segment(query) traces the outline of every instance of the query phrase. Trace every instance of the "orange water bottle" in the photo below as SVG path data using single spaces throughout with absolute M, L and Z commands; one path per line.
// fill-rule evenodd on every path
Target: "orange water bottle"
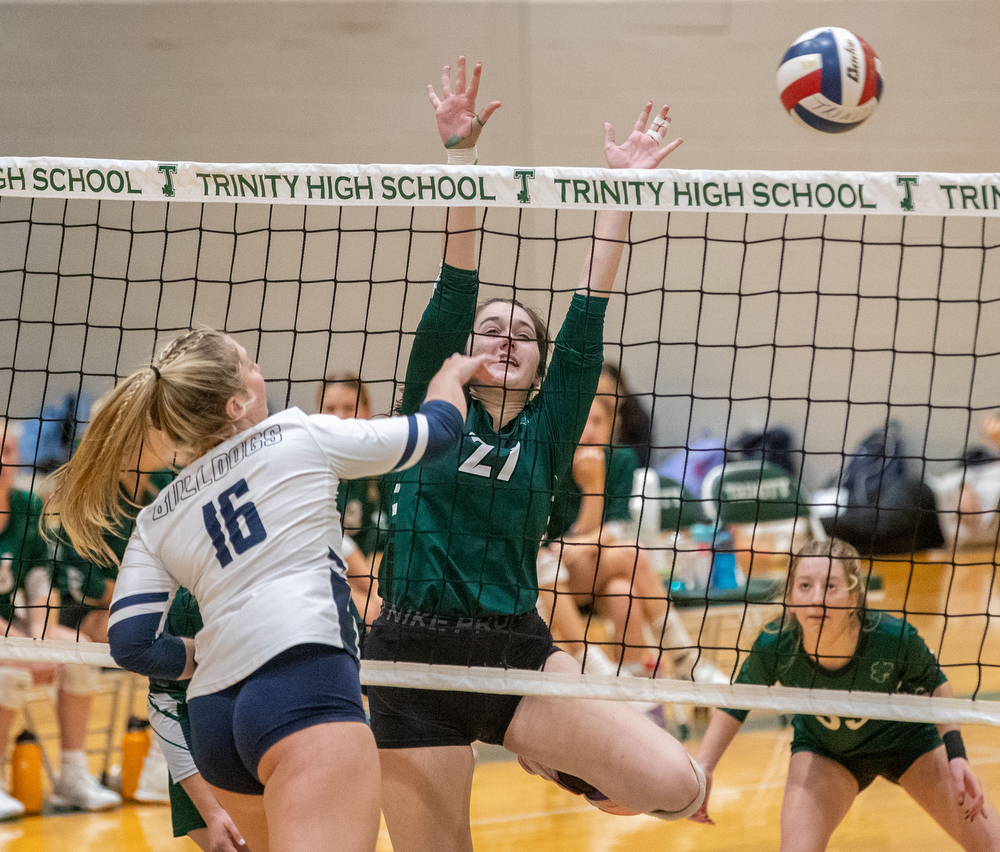
M 131 717 L 128 722 L 127 729 L 122 742 L 122 767 L 121 771 L 122 797 L 126 799 L 134 798 L 143 764 L 150 746 L 149 722 L 137 717 Z
M 25 730 L 17 737 L 11 758 L 11 795 L 24 805 L 26 814 L 37 814 L 41 812 L 43 801 L 42 778 L 42 754 L 40 745 L 34 734 L 30 730 Z

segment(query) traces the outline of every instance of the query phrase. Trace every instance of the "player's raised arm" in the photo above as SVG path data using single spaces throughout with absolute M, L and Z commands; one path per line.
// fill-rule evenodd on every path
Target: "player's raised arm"
M 498 101 L 492 101 L 480 110 L 475 107 L 483 64 L 477 63 L 473 70 L 471 80 L 467 80 L 466 58 L 459 56 L 454 87 L 451 82 L 451 66 L 444 66 L 442 76 L 442 94 L 439 98 L 433 85 L 428 85 L 428 95 L 435 112 L 439 134 L 448 154 L 448 164 L 473 165 L 478 161 L 477 142 L 488 119 L 502 104 Z M 476 268 L 475 249 L 476 212 L 474 207 L 457 207 L 446 210 L 443 258 L 445 263 L 456 268 L 470 270 Z
M 684 141 L 679 138 L 661 146 L 670 124 L 668 105 L 664 105 L 654 118 L 648 130 L 646 128 L 654 104 L 649 101 L 640 114 L 628 138 L 620 146 L 616 143 L 614 129 L 609 123 L 605 123 L 605 153 L 609 167 L 613 169 L 654 169 Z M 584 263 L 579 284 L 580 292 L 604 296 L 612 289 L 627 237 L 630 213 L 617 211 L 601 211 L 596 219 L 593 246 Z

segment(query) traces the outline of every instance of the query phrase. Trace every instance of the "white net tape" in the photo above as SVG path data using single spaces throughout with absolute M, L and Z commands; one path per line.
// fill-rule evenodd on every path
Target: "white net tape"
M 0 157 L 0 195 L 89 200 L 226 202 L 350 206 L 444 206 L 463 205 L 553 209 L 755 213 L 866 214 L 956 216 L 996 216 L 1000 207 L 1000 174 L 958 174 L 870 172 L 816 172 L 568 169 L 502 166 L 254 164 L 232 164 Z
M 482 692 L 486 693 L 568 697 L 646 702 L 680 703 L 750 709 L 763 709 L 785 714 L 803 713 L 854 718 L 880 718 L 914 722 L 1000 725 L 1000 702 L 934 698 L 923 696 L 769 687 L 743 684 L 726 685 L 698 684 L 683 681 L 453 666 L 365 660 L 361 668 L 361 682 L 370 685 Z M 107 644 L 12 638 L 0 639 L 0 660 L 69 663 L 114 666 Z
M 204 164 L 59 158 L 0 158 L 0 196 L 23 199 L 14 203 L 28 207 L 28 199 L 43 198 L 79 202 L 120 202 L 117 208 L 103 204 L 100 224 L 107 228 L 100 253 L 89 242 L 79 250 L 82 260 L 74 261 L 73 240 L 67 241 L 66 255 L 60 239 L 33 225 L 12 229 L 8 257 L 14 256 L 14 247 L 31 240 L 58 242 L 59 264 L 51 273 L 91 279 L 91 286 L 98 287 L 100 263 L 118 268 L 103 256 L 123 254 L 115 241 L 131 233 L 128 254 L 132 265 L 124 277 L 134 278 L 136 268 L 149 280 L 170 283 L 197 279 L 203 301 L 212 284 L 220 290 L 218 301 L 225 304 L 226 314 L 195 316 L 194 289 L 175 318 L 177 328 L 190 322 L 243 324 L 249 329 L 265 314 L 262 301 L 259 308 L 239 303 L 232 313 L 223 292 L 244 272 L 235 251 L 219 251 L 222 272 L 208 285 L 205 272 L 213 272 L 213 255 L 208 250 L 196 271 L 186 261 L 174 282 L 165 274 L 179 263 L 171 252 L 187 252 L 188 231 L 195 232 L 202 223 L 189 223 L 187 215 L 172 234 L 169 252 L 153 238 L 131 230 L 129 202 L 186 202 L 185 214 L 196 214 L 198 204 L 257 205 L 240 239 L 253 241 L 259 219 L 271 215 L 262 205 L 325 207 L 324 215 L 334 215 L 342 207 L 444 207 L 449 205 L 507 208 L 508 219 L 516 217 L 520 210 L 543 209 L 561 211 L 628 210 L 639 214 L 807 214 L 798 218 L 815 222 L 829 215 L 839 215 L 836 226 L 797 235 L 799 241 L 762 266 L 782 270 L 774 279 L 764 276 L 758 289 L 782 293 L 787 289 L 787 280 L 819 288 L 817 275 L 798 274 L 801 269 L 814 269 L 813 253 L 823 253 L 824 277 L 844 269 L 846 293 L 861 289 L 855 250 L 860 243 L 847 216 L 884 218 L 880 235 L 897 229 L 891 219 L 924 217 L 923 223 L 912 222 L 904 240 L 894 233 L 883 245 L 889 246 L 880 260 L 878 235 L 865 242 L 865 263 L 884 263 L 866 277 L 894 281 L 904 267 L 912 275 L 916 268 L 934 278 L 924 289 L 937 287 L 939 304 L 959 292 L 963 282 L 979 282 L 979 293 L 945 304 L 951 311 L 966 310 L 955 320 L 961 327 L 995 328 L 983 286 L 983 279 L 991 283 L 996 271 L 981 256 L 996 243 L 994 222 L 983 224 L 982 220 L 1000 215 L 1000 174 L 912 174 L 913 173 L 692 171 L 662 169 L 654 172 L 612 171 L 603 169 L 521 168 L 511 166 L 299 165 L 299 164 Z M 365 661 L 362 667 L 362 681 L 382 685 L 471 690 L 506 694 L 563 695 L 633 701 L 691 702 L 706 705 L 766 708 L 783 713 L 835 714 L 859 718 L 893 718 L 907 721 L 1000 723 L 999 702 L 747 686 L 720 686 L 679 681 L 465 668 Z M 755 317 L 745 296 L 755 294 L 751 272 L 757 259 L 786 236 L 780 218 L 766 217 L 770 226 L 762 237 L 742 224 L 743 216 L 717 218 L 722 234 L 714 234 L 719 254 L 714 262 L 691 237 L 700 238 L 710 228 L 684 224 L 678 230 L 689 241 L 678 240 L 671 247 L 672 274 L 665 274 L 662 249 L 640 246 L 643 233 L 655 216 L 635 216 L 633 229 L 641 234 L 633 246 L 627 293 L 638 307 L 629 314 L 614 318 L 621 325 L 617 335 L 621 346 L 652 342 L 659 348 L 667 344 L 657 339 L 661 283 L 667 277 L 695 299 L 699 318 L 706 292 L 698 292 L 705 281 L 714 289 L 712 296 L 732 296 L 731 303 L 714 300 L 712 318 L 716 321 L 694 331 L 691 340 L 714 347 L 702 350 L 704 359 L 735 344 L 731 329 L 776 329 L 778 314 Z M 106 645 L 0 637 L 0 659 L 113 666 Z M 935 421 L 925 428 L 950 433 L 968 429 L 967 412 L 996 404 L 994 389 L 983 386 L 980 378 L 972 396 L 959 382 L 935 389 L 939 397 L 951 393 L 945 404 L 938 404 Z M 327 281 L 328 244 L 307 228 L 293 223 L 282 235 L 307 233 L 311 242 L 292 242 L 287 265 L 292 272 L 280 282 L 285 286 L 304 270 L 315 273 L 309 284 L 311 297 L 333 284 Z M 889 345 L 899 375 L 908 373 L 910 382 L 892 390 L 898 395 L 913 385 L 915 396 L 902 402 L 917 414 L 928 407 L 928 395 L 905 359 L 938 352 L 936 340 L 912 346 L 908 353 L 904 345 L 897 352 L 895 336 Z M 783 402 L 773 379 L 790 370 L 753 363 L 745 370 L 743 389 L 752 388 L 748 399 L 766 399 L 771 417 Z M 712 388 L 708 369 L 699 375 L 701 399 L 691 397 L 694 405 L 712 406 L 719 399 L 734 411 L 741 402 L 730 395 L 732 382 L 724 374 Z M 285 293 L 274 281 L 284 255 L 277 250 L 278 227 L 261 256 L 266 271 L 242 276 L 255 281 L 267 280 L 271 287 Z M 168 327 L 169 305 L 162 316 L 145 320 L 144 336 L 134 333 L 137 357 L 148 359 L 155 333 Z M 947 264 L 919 252 L 948 249 L 953 234 L 925 217 L 943 217 L 963 241 L 962 249 L 975 249 L 954 255 Z M 885 299 L 881 290 L 868 302 L 870 328 L 895 328 L 896 314 L 883 316 L 879 311 Z M 344 258 L 359 257 L 360 281 L 367 281 L 369 259 L 348 240 L 361 231 L 341 231 L 335 222 L 338 238 L 345 241 Z M 536 247 L 517 242 L 518 254 L 510 261 L 511 270 L 491 268 L 494 280 L 508 280 L 507 275 Z M 121 373 L 133 352 L 127 350 L 99 371 L 106 381 Z M 779 336 L 768 333 L 743 350 L 742 357 L 749 358 L 762 347 L 780 349 Z M 30 276 L 38 259 L 27 248 L 17 248 L 27 258 L 24 269 L 5 270 L 13 278 Z M 980 333 L 968 355 L 991 355 L 996 348 Z M 912 269 L 892 252 L 918 243 Z M 405 254 L 406 268 L 382 276 L 396 281 L 408 281 L 412 259 Z M 66 353 L 70 344 L 59 339 L 50 347 L 45 338 L 38 350 Z M 670 399 L 684 394 L 664 394 L 658 415 L 670 420 Z M 105 300 L 98 289 L 87 311 L 98 317 Z M 338 303 L 338 323 L 358 299 L 345 298 Z M 365 346 L 377 346 L 376 339 L 369 340 L 366 316 L 359 316 L 354 328 L 365 328 Z M 269 306 L 269 320 L 296 300 L 290 298 Z M 288 373 L 289 382 L 303 385 L 320 377 Z M 287 321 L 285 331 L 300 333 L 302 320 L 297 315 Z M 395 353 L 395 325 L 380 331 L 388 335 L 386 346 Z M 859 359 L 856 379 L 880 374 L 878 369 L 865 369 Z M 860 347 L 855 354 L 851 343 L 826 348 L 865 357 Z M 95 322 L 95 329 L 117 329 L 115 317 Z M 108 288 L 116 287 L 123 274 L 106 273 Z M 854 389 L 833 396 L 833 403 L 849 402 Z M 303 316 L 325 317 L 307 301 Z M 304 339 L 297 344 L 309 357 L 297 360 L 315 360 Z M 827 455 L 842 457 L 844 439 Z M 934 298 L 914 298 L 913 310 Z M 584 222 L 577 236 L 588 236 L 591 226 Z M 832 376 L 838 371 L 817 368 L 817 375 Z M 75 366 L 65 372 L 74 382 L 79 374 Z M 143 253 L 146 243 L 155 243 L 149 259 Z M 320 331 L 332 334 L 334 327 L 328 321 Z M 889 398 L 876 388 L 872 400 Z M 336 282 L 345 294 L 352 282 Z M 328 352 L 320 346 L 318 358 L 325 361 Z M 17 333 L 28 340 L 27 324 Z M 511 234 L 521 234 L 521 224 L 512 227 Z M 157 263 L 161 250 L 169 262 Z M 7 414 L 24 414 L 13 410 L 9 399 Z M 731 649 L 745 654 L 745 635 L 740 649 Z M 994 667 L 988 658 L 976 662 Z M 211 232 L 206 245 L 221 232 Z M 940 328 L 942 338 L 955 338 Z M 794 348 L 785 346 L 800 363 Z M 952 217 L 964 220 L 956 228 Z M 437 233 L 430 234 L 437 250 Z M 674 320 L 681 314 L 674 303 Z M 137 206 L 156 209 L 156 203 Z M 180 290 L 171 295 L 179 303 Z M 945 272 L 927 272 L 940 266 Z M 66 217 L 70 224 L 78 224 L 73 217 Z M 246 322 L 238 311 L 245 308 Z M 396 210 L 397 220 L 406 210 Z

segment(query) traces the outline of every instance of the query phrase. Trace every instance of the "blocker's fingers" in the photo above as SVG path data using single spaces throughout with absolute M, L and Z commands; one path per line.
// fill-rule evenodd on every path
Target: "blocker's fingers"
M 652 109 L 653 104 L 650 100 L 641 112 L 635 126 L 635 131 L 642 132 L 644 131 L 650 114 Z
M 458 67 L 456 79 L 455 95 L 461 95 L 466 93 L 466 61 L 464 56 L 460 56 L 458 62 Z
M 471 81 L 468 86 L 468 93 L 473 102 L 474 102 L 478 94 L 478 90 L 481 76 L 482 66 L 481 61 L 475 65 L 473 72 Z
M 429 99 L 431 103 L 435 110 L 440 106 L 441 102 L 436 93 L 432 84 L 428 84 L 428 91 Z
M 479 122 L 480 126 L 484 126 L 491 116 L 501 105 L 501 101 L 493 101 L 485 107 L 477 114 L 476 119 Z
M 646 134 L 652 137 L 658 144 L 663 141 L 667 133 L 671 119 L 663 115 L 661 110 L 661 113 L 655 116 L 648 130 L 646 130 Z
M 656 163 L 657 167 L 666 157 L 683 143 L 683 138 L 676 138 L 658 150 Z
M 615 145 L 615 135 L 613 127 L 610 123 L 604 122 L 605 138 L 605 143 L 606 147 Z
M 960 804 L 965 806 L 969 815 L 970 820 L 974 819 L 977 814 L 981 814 L 985 817 L 985 796 L 982 790 L 981 784 L 974 778 L 970 778 Z
M 450 82 L 451 66 L 445 65 L 443 69 L 442 78 L 442 91 L 445 98 L 451 97 L 451 80 Z

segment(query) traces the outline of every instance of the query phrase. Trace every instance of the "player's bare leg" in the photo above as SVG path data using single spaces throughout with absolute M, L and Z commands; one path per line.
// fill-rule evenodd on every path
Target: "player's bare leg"
M 209 784 L 217 800 L 233 821 L 251 852 L 269 852 L 268 825 L 264 809 L 264 797 L 260 795 L 249 795 L 227 791 Z
M 370 729 L 363 722 L 343 721 L 311 726 L 283 738 L 265 752 L 258 767 L 258 776 L 265 786 L 264 799 L 270 852 L 298 852 L 336 847 L 343 852 L 370 852 L 375 848 L 379 827 L 381 795 L 377 749 Z M 243 827 L 231 813 L 241 832 Z M 244 835 L 254 851 L 253 841 Z
M 583 779 L 619 804 L 639 812 L 680 812 L 702 798 L 699 779 L 683 746 L 646 716 L 624 702 L 554 697 L 526 696 L 519 704 L 504 741 L 506 748 L 530 760 Z M 579 672 L 579 664 L 560 651 L 549 657 L 544 671 Z
M 781 839 L 780 852 L 821 852 L 826 849 L 831 835 L 847 814 L 859 791 L 858 784 L 853 775 L 839 763 L 813 753 L 802 751 L 792 755 L 783 799 L 781 815 Z
M 381 749 L 379 753 L 382 770 L 383 810 L 394 852 L 473 852 L 469 813 L 475 757 L 470 746 L 446 746 L 429 748 Z

